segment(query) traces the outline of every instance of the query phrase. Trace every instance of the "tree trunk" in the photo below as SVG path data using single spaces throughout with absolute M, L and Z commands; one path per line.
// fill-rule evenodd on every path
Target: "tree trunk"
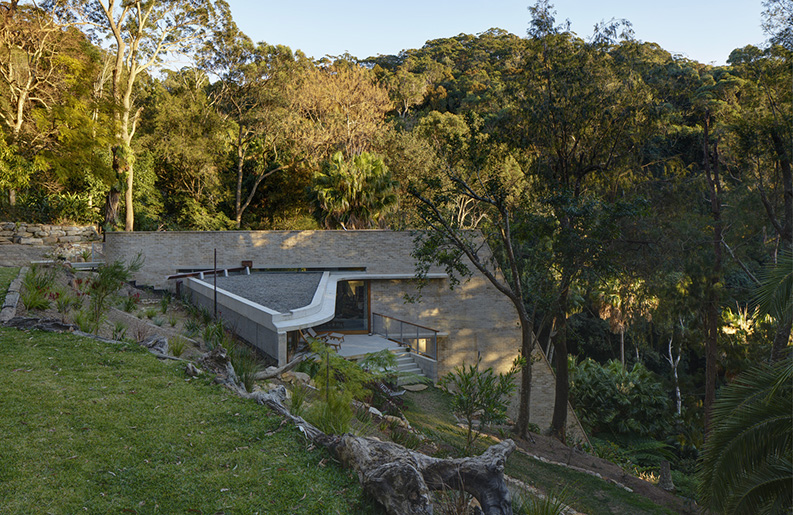
M 520 393 L 520 402 L 517 419 L 514 429 L 515 434 L 520 438 L 526 438 L 528 435 L 528 427 L 530 420 L 531 391 L 532 373 L 532 353 L 534 349 L 535 337 L 531 321 L 526 317 L 521 317 L 522 335 L 521 355 L 525 360 L 525 364 L 522 370 L 521 376 Z
M 126 172 L 125 208 L 125 231 L 129 232 L 134 231 L 134 214 L 133 191 L 134 169 L 131 160 L 127 160 L 125 172 Z
M 390 515 L 429 515 L 433 513 L 429 491 L 460 490 L 469 493 L 479 502 L 482 510 L 486 515 L 512 515 L 511 497 L 504 480 L 504 468 L 507 457 L 514 451 L 516 446 L 512 440 L 505 440 L 491 447 L 480 456 L 456 459 L 445 459 L 433 458 L 391 442 L 348 434 L 340 436 L 326 434 L 299 417 L 292 415 L 283 405 L 286 395 L 285 389 L 280 387 L 268 393 L 257 391 L 252 394 L 239 390 L 240 394 L 267 406 L 296 424 L 311 441 L 328 449 L 345 465 L 355 470 L 365 491 L 380 503 Z
M 551 434 L 564 444 L 566 440 L 566 429 L 569 394 L 568 362 L 568 353 L 566 341 L 567 308 L 569 289 L 566 278 L 563 276 L 563 289 L 560 295 L 558 315 L 559 326 L 557 332 L 558 337 L 555 343 L 555 360 L 556 368 L 555 397 L 554 408 L 551 427 Z
M 113 186 L 108 193 L 104 204 L 103 213 L 104 220 L 103 224 L 106 229 L 117 225 L 118 221 L 118 213 L 121 194 L 117 187 Z
M 723 230 L 721 216 L 721 192 L 719 172 L 718 153 L 716 143 L 713 147 L 713 157 L 711 157 L 711 146 L 709 142 L 709 128 L 710 116 L 707 112 L 704 127 L 703 141 L 704 155 L 704 163 L 711 207 L 711 214 L 713 221 L 713 236 L 712 240 L 714 256 L 710 279 L 707 288 L 707 303 L 705 309 L 706 358 L 704 407 L 705 411 L 705 431 L 706 439 L 710 428 L 711 411 L 715 398 L 717 367 L 718 341 L 719 308 L 720 304 L 720 284 L 722 277 L 722 246 Z
M 236 228 L 240 229 L 241 225 L 242 209 L 242 189 L 243 175 L 245 156 L 245 150 L 243 147 L 243 128 L 241 124 L 238 131 L 237 150 L 237 172 L 235 196 L 235 218 Z
M 624 329 L 620 329 L 620 352 L 622 368 L 624 369 L 625 367 L 625 354 L 624 333 Z

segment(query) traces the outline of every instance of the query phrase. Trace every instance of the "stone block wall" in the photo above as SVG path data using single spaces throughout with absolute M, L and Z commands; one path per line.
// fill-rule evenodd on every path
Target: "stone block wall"
M 0 244 L 6 244 L 10 243 L 28 245 L 45 245 L 61 243 L 71 243 L 86 242 L 102 240 L 95 226 L 73 226 L 38 224 L 32 224 L 13 222 L 0 222 Z

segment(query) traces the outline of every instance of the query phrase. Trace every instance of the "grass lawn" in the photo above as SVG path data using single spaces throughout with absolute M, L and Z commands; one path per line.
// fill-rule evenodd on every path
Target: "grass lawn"
M 513 452 L 506 462 L 505 473 L 545 492 L 551 492 L 561 496 L 567 505 L 590 515 L 621 513 L 628 514 L 673 514 L 674 512 L 655 504 L 645 497 L 625 490 L 593 476 L 555 465 L 542 462 L 518 452 Z M 446 454 L 450 448 L 459 451 L 465 447 L 466 431 L 455 425 L 454 418 L 450 415 L 451 397 L 437 388 L 429 388 L 421 392 L 410 392 L 405 395 L 405 414 L 413 426 L 420 429 L 431 438 L 448 446 Z M 475 445 L 477 455 L 496 442 L 481 437 Z M 504 438 L 512 436 L 505 433 Z
M 13 267 L 0 267 L 0 307 L 1 307 L 6 295 L 8 288 L 10 284 L 17 276 L 19 272 L 19 268 Z
M 206 377 L 186 381 L 182 363 L 158 361 L 140 347 L 109 344 L 70 335 L 0 329 L 0 385 L 2 412 L 0 419 L 0 514 L 140 513 L 254 514 L 259 513 L 375 513 L 351 471 L 341 469 L 323 450 L 313 448 L 297 429 L 251 401 L 244 401 Z

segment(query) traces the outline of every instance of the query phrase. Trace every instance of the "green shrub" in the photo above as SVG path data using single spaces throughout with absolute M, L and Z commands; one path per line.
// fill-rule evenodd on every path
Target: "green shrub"
M 89 307 L 89 312 L 93 320 L 95 331 L 99 328 L 101 319 L 116 297 L 117 292 L 121 289 L 124 283 L 130 280 L 133 273 L 142 267 L 143 260 L 140 254 L 128 265 L 120 261 L 100 265 L 88 284 L 87 291 L 90 296 Z
M 146 309 L 143 312 L 143 316 L 144 316 L 149 319 L 152 319 L 156 316 L 158 312 L 156 308 L 151 307 Z
M 515 389 L 514 377 L 520 369 L 520 363 L 516 362 L 508 373 L 496 375 L 491 367 L 480 371 L 481 357 L 475 365 L 455 367 L 454 371 L 441 378 L 438 384 L 452 393 L 452 410 L 461 415 L 465 419 L 467 427 L 467 442 L 465 453 L 469 453 L 478 435 L 473 429 L 477 416 L 481 425 L 486 425 L 503 422 L 506 418 L 506 413 L 508 405 L 508 398 Z
M 339 435 L 349 432 L 351 422 L 354 417 L 353 411 L 351 407 L 352 395 L 351 391 L 343 391 L 334 388 L 327 391 L 327 395 L 323 396 L 312 404 L 305 417 L 308 421 L 327 434 L 332 435 L 332 434 Z
M 79 330 L 86 333 L 90 333 L 98 331 L 99 323 L 102 321 L 95 321 L 89 312 L 83 309 L 79 309 L 74 315 L 74 323 L 78 326 Z
M 135 310 L 140 301 L 140 293 L 135 293 L 137 294 L 127 296 L 123 300 L 122 304 L 122 308 L 125 312 L 129 313 Z
M 297 382 L 294 386 L 291 392 L 290 406 L 289 408 L 291 413 L 296 416 L 302 416 L 306 401 L 311 391 L 309 387 L 301 382 Z
M 120 322 L 115 322 L 112 338 L 113 340 L 122 341 L 126 336 L 127 326 Z
M 56 270 L 54 267 L 42 267 L 37 264 L 33 264 L 25 275 L 22 282 L 23 288 L 29 292 L 36 291 L 46 296 L 52 288 L 55 282 Z
M 570 400 L 588 433 L 607 433 L 615 435 L 631 435 L 655 437 L 663 437 L 671 424 L 671 402 L 667 392 L 656 375 L 649 371 L 640 363 L 636 363 L 630 370 L 623 368 L 619 361 L 611 361 L 604 366 L 588 358 L 577 364 L 571 358 L 570 365 Z
M 58 311 L 61 315 L 61 321 L 65 324 L 66 315 L 73 309 L 77 307 L 81 307 L 81 300 L 67 291 L 63 290 L 59 290 L 55 292 L 55 303 Z
M 207 348 L 211 350 L 218 346 L 225 346 L 227 349 L 232 347 L 225 344 L 229 343 L 224 324 L 222 320 L 219 320 L 215 323 L 206 325 L 203 332 L 203 338 Z
M 200 324 L 192 318 L 186 320 L 184 326 L 184 332 L 188 337 L 193 338 L 199 333 L 200 329 Z

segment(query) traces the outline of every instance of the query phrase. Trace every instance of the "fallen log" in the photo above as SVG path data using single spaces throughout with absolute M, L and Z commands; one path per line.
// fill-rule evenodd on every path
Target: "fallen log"
M 345 465 L 355 470 L 364 489 L 385 508 L 386 512 L 392 515 L 429 515 L 433 513 L 430 491 L 459 490 L 471 494 L 479 503 L 485 515 L 512 515 L 511 498 L 504 479 L 504 468 L 507 457 L 516 449 L 513 440 L 505 440 L 491 447 L 480 456 L 455 459 L 445 459 L 433 458 L 391 442 L 381 441 L 375 438 L 355 436 L 351 434 L 340 435 L 327 435 L 300 417 L 291 414 L 283 404 L 287 394 L 283 386 L 267 393 L 259 391 L 250 394 L 237 387 L 239 394 L 267 406 L 296 424 L 309 440 L 326 448 Z

